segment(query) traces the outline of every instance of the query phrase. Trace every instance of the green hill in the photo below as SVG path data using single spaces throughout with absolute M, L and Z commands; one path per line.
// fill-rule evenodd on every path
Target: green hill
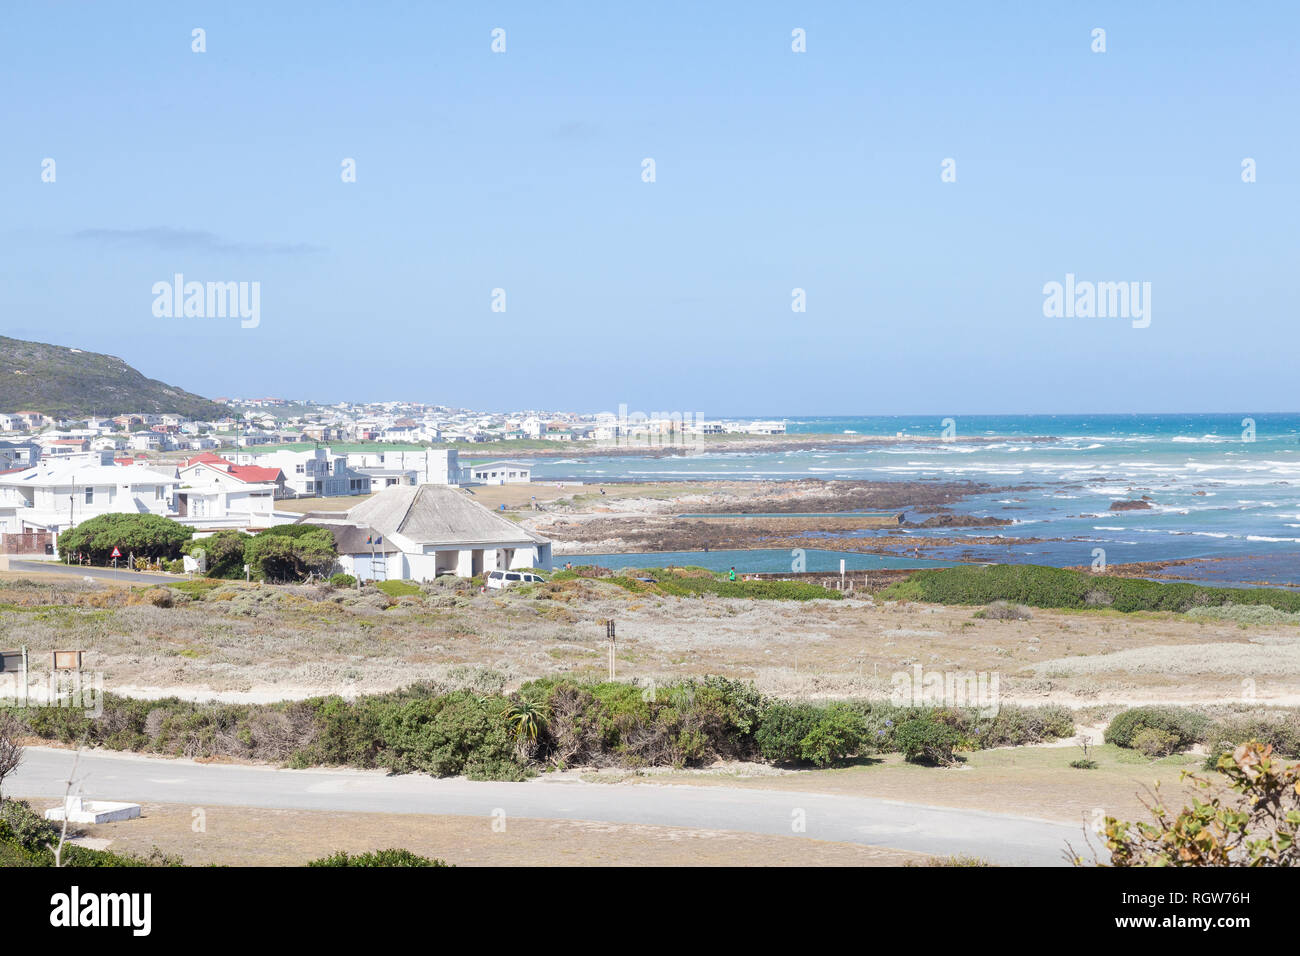
M 176 387 L 146 377 L 117 357 L 60 346 L 31 342 L 0 336 L 0 412 L 35 411 L 56 417 L 81 418 L 96 414 L 106 417 L 126 413 L 172 413 L 199 419 L 219 418 L 229 413 L 228 408 Z

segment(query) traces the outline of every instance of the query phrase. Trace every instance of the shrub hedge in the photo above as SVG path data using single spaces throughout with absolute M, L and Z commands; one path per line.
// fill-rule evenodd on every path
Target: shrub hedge
M 1246 589 L 1210 587 L 1185 583 L 1164 583 L 1031 565 L 966 566 L 920 571 L 883 590 L 880 596 L 885 599 L 921 601 L 940 604 L 987 605 L 1002 601 L 1044 608 L 1077 608 L 1104 607 L 1123 612 L 1144 611 L 1186 611 L 1194 608 L 1229 605 L 1261 605 L 1288 612 L 1300 612 L 1300 592 L 1265 588 Z
M 1065 707 L 1003 707 L 991 717 L 971 708 L 918 708 L 860 699 L 816 704 L 765 698 L 750 683 L 711 675 L 660 686 L 550 678 L 529 682 L 510 695 L 488 686 L 442 693 L 427 684 L 350 700 L 335 696 L 272 704 L 199 703 L 172 698 L 147 701 L 105 694 L 101 718 L 87 718 L 82 710 L 65 708 L 15 709 L 14 714 L 34 736 L 68 743 L 196 758 L 221 756 L 275 761 L 298 767 L 339 765 L 517 781 L 545 767 L 604 766 L 696 766 L 720 759 L 826 766 L 872 753 L 904 751 L 910 738 L 897 732 L 901 723 L 918 721 L 951 728 L 965 749 L 1033 743 L 1073 735 L 1073 720 Z

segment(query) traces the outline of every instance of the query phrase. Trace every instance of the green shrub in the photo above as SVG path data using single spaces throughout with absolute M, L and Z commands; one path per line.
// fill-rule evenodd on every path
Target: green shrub
M 810 704 L 794 704 L 783 702 L 775 702 L 764 711 L 755 736 L 760 752 L 764 759 L 774 763 L 796 763 L 803 760 L 803 742 L 813 730 L 817 722 L 817 709 Z
M 1152 727 L 1145 727 L 1135 733 L 1132 739 L 1132 748 L 1153 759 L 1170 755 L 1180 749 L 1178 736 L 1166 731 Z
M 761 756 L 775 763 L 809 763 L 823 767 L 863 752 L 867 739 L 867 728 L 860 710 L 843 703 L 820 707 L 812 705 L 779 702 L 769 705 L 762 713 L 755 736 Z
M 189 541 L 193 533 L 192 529 L 173 520 L 159 515 L 131 513 L 110 513 L 89 518 L 58 535 L 59 555 L 66 560 L 75 553 L 88 556 L 92 564 L 108 564 L 111 560 L 111 553 L 115 547 L 120 549 L 122 566 L 130 555 L 152 559 L 178 557 L 185 542 Z
M 30 807 L 27 802 L 6 797 L 0 801 L 0 824 L 7 828 L 8 839 L 12 840 L 25 850 L 34 852 L 41 851 L 51 843 L 57 843 L 59 836 L 59 829 Z
M 206 575 L 212 578 L 235 579 L 244 577 L 245 552 L 248 542 L 253 541 L 253 536 L 237 530 L 227 529 L 215 533 L 209 536 L 190 540 L 182 549 L 184 553 L 195 558 L 200 551 L 204 552 L 206 563 Z
M 706 594 L 724 597 L 746 598 L 762 600 L 839 600 L 844 597 L 840 592 L 805 581 L 780 581 L 776 580 L 730 581 L 723 576 L 703 569 L 685 568 L 648 568 L 644 569 L 626 569 L 629 573 L 616 575 L 603 579 L 635 593 L 650 593 L 681 597 L 694 597 Z M 551 580 L 567 580 L 554 575 Z M 649 577 L 653 582 L 638 580 Z M 569 576 L 579 576 L 570 571 Z
M 1239 605 L 1232 602 L 1216 606 L 1200 606 L 1188 609 L 1186 613 L 1188 617 L 1200 620 L 1225 621 L 1244 626 L 1284 625 L 1300 625 L 1300 612 L 1288 612 L 1264 605 Z
M 1107 607 L 1123 612 L 1144 611 L 1186 611 L 1194 608 L 1232 604 L 1270 607 L 1287 612 L 1300 612 L 1300 592 L 1264 588 L 1246 589 L 1210 587 L 1185 583 L 1166 583 L 1039 566 L 1002 564 L 987 566 L 964 565 L 951 568 L 920 571 L 880 592 L 883 599 L 923 601 L 942 604 L 975 605 L 1003 601 L 1044 608 L 1074 608 Z
M 832 704 L 822 710 L 812 728 L 801 742 L 801 758 L 819 767 L 826 767 L 863 752 L 865 737 L 865 727 L 860 714 L 844 704 Z
M 1245 742 L 1252 740 L 1272 746 L 1275 753 L 1282 757 L 1291 758 L 1300 757 L 1300 714 L 1289 712 L 1283 714 L 1245 715 L 1227 717 L 1215 722 L 1205 738 L 1211 745 L 1211 754 L 1229 753 Z
M 341 572 L 332 575 L 329 580 L 330 585 L 335 588 L 355 588 L 357 584 L 357 579 L 353 575 Z
M 1083 758 L 1072 761 L 1069 765 L 1071 768 L 1088 770 L 1095 769 L 1100 765 L 1096 760 L 1089 758 Z
M 514 743 L 503 715 L 508 703 L 504 698 L 477 698 L 465 691 L 457 691 L 439 697 L 413 700 L 382 710 L 379 720 L 383 749 L 378 759 L 397 773 L 422 771 L 438 776 L 466 775 L 472 779 L 525 780 L 527 773 L 515 757 Z
M 963 737 L 959 731 L 947 723 L 937 714 L 928 714 L 907 720 L 898 725 L 894 735 L 896 746 L 908 762 L 948 765 L 956 761 L 956 751 L 963 746 Z
M 1127 748 L 1135 748 L 1137 735 L 1144 730 L 1153 729 L 1172 736 L 1176 750 L 1183 750 L 1203 739 L 1209 728 L 1209 719 L 1203 715 L 1184 708 L 1152 706 L 1135 708 L 1124 711 L 1112 719 L 1104 735 L 1105 742 Z
M 391 848 L 382 850 L 350 855 L 344 851 L 339 851 L 329 856 L 309 861 L 306 865 L 310 867 L 427 867 L 442 868 L 450 866 L 441 859 L 419 856 L 408 850 Z
M 285 525 L 269 528 L 253 537 L 244 547 L 244 560 L 258 579 L 277 581 L 300 580 L 309 573 L 322 574 L 333 565 L 338 556 L 332 533 L 326 528 L 309 525 Z
M 1075 732 L 1073 712 L 1068 708 L 1057 704 L 1037 707 L 1000 706 L 996 714 L 990 717 L 976 717 L 970 729 L 982 748 L 1036 744 L 1071 737 Z

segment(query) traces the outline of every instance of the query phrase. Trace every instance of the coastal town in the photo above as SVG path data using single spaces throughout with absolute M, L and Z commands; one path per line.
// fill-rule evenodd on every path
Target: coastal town
M 1036 939 L 1149 929 L 1270 929 L 1295 947 L 1282 868 L 1300 867 L 1300 420 L 1293 380 L 1296 163 L 1298 4 L 1056 5 L 745 4 L 164 4 L 11 4 L 0 71 L 8 82 L 0 344 L 0 869 L 12 938 L 152 939 L 173 947 L 340 943 L 329 900 L 390 945 L 429 938 L 420 914 L 446 902 L 466 927 L 500 923 L 501 895 L 457 893 L 480 867 L 559 877 L 599 927 L 619 928 L 666 884 L 720 870 L 760 899 L 805 899 L 803 869 L 854 868 L 815 897 L 821 917 L 865 897 L 904 920 L 940 900 L 1008 920 Z
M 283 506 L 301 499 L 380 496 L 441 517 L 443 532 L 437 540 L 411 540 L 375 517 L 363 525 L 332 514 L 341 573 L 363 572 L 361 577 L 431 579 L 444 572 L 472 576 L 499 569 L 550 568 L 550 541 L 489 512 L 466 496 L 445 493 L 445 489 L 531 483 L 531 465 L 521 461 L 461 458 L 461 449 L 546 442 L 602 446 L 671 447 L 702 436 L 785 434 L 780 421 L 706 421 L 701 416 L 541 413 L 492 414 L 412 403 L 314 405 L 281 399 L 221 399 L 231 414 L 212 420 L 195 420 L 176 413 L 123 413 L 77 420 L 27 410 L 0 414 L 0 554 L 59 561 L 59 535 L 94 517 L 110 514 L 151 514 L 175 520 L 201 538 L 223 530 L 249 533 L 304 521 L 304 508 Z M 375 552 L 368 544 L 386 533 L 389 544 Z

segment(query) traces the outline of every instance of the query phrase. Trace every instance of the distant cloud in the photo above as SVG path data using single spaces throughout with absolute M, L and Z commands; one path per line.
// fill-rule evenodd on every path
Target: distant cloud
M 227 239 L 207 231 L 166 227 L 149 227 L 140 229 L 95 229 L 83 230 L 73 234 L 75 239 L 106 243 L 143 245 L 167 251 L 192 251 L 218 253 L 281 255 L 299 255 L 320 252 L 324 247 L 307 243 L 252 242 Z

